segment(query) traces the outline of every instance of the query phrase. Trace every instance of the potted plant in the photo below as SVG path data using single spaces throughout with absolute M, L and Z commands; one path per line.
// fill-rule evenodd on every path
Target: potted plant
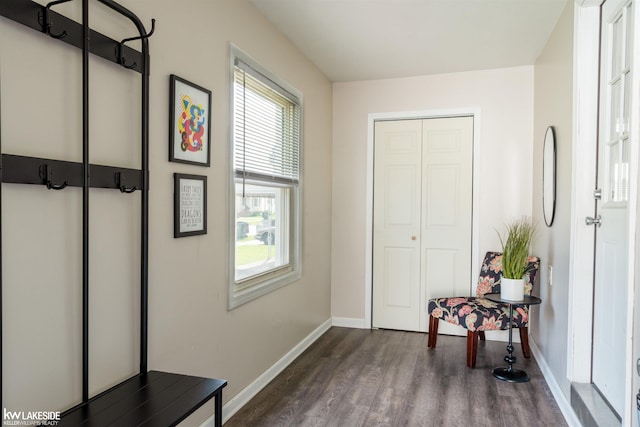
M 502 263 L 501 296 L 503 299 L 514 300 L 522 300 L 524 296 L 524 276 L 527 271 L 529 252 L 534 233 L 534 226 L 529 218 L 524 218 L 510 223 L 506 226 L 507 232 L 505 237 L 499 234 L 500 241 L 502 246 Z

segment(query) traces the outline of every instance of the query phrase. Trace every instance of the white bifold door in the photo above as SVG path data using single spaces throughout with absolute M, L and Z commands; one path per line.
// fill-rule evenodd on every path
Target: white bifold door
M 451 118 L 417 119 L 375 122 L 374 139 L 373 280 L 372 327 L 423 332 L 427 330 L 427 300 L 434 297 L 447 296 L 467 296 L 471 294 L 471 267 L 473 148 L 473 117 L 455 117 Z M 444 333 L 459 333 L 454 326 L 450 332 L 444 324 L 440 327 Z

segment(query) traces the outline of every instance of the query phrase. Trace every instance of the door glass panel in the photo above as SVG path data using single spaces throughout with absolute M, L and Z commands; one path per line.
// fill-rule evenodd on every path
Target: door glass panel
M 624 202 L 628 201 L 629 187 L 629 140 L 627 139 L 621 142 L 621 152 L 619 165 L 618 170 L 619 170 L 618 183 L 617 197 L 616 201 Z
M 607 166 L 606 171 L 607 178 L 605 182 L 607 186 L 605 193 L 607 195 L 606 200 L 609 201 L 615 201 L 616 197 L 616 192 L 615 192 L 617 181 L 616 177 L 617 171 L 618 158 L 616 154 L 618 145 L 617 141 L 607 145 L 605 152 L 605 157 Z
M 625 96 L 624 98 L 622 115 L 623 119 L 623 126 L 622 133 L 628 134 L 629 130 L 629 124 L 631 96 Z M 629 72 L 626 72 L 623 77 L 624 81 L 624 92 L 629 93 L 630 91 L 627 86 L 631 86 L 631 77 Z
M 626 139 L 621 141 L 616 141 L 608 146 L 606 155 L 608 166 L 608 187 L 607 192 L 609 201 L 614 202 L 624 202 L 628 201 L 629 188 L 629 141 Z
M 632 49 L 632 36 L 633 30 L 632 21 L 633 19 L 632 4 L 628 4 L 623 15 L 625 22 L 622 26 L 624 30 L 622 37 L 625 43 L 624 52 L 625 52 L 625 56 L 623 60 L 624 67 L 631 67 Z
M 633 43 L 633 12 L 631 9 L 631 5 L 629 5 L 626 12 L 625 17 L 627 21 L 627 26 L 628 28 L 624 35 L 625 41 L 625 50 L 624 61 L 625 67 L 631 67 L 631 60 L 633 57 L 632 51 Z
M 609 139 L 613 140 L 617 139 L 619 134 L 623 133 L 624 123 L 624 117 L 622 117 L 621 99 L 623 86 L 622 85 L 622 80 L 619 79 L 611 84 L 611 94 L 610 117 L 611 118 Z
M 622 54 L 623 50 L 623 46 L 622 42 L 623 38 L 623 34 L 622 15 L 612 25 L 612 54 L 611 61 L 612 59 L 611 70 L 612 70 L 611 75 L 613 77 L 617 76 L 621 70 L 621 65 L 624 59 Z

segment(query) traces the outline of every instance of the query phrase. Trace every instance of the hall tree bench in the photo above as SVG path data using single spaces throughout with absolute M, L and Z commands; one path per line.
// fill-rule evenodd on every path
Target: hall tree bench
M 162 427 L 177 425 L 210 399 L 215 397 L 215 418 L 216 426 L 222 426 L 222 390 L 227 381 L 153 371 L 147 373 L 138 375 L 92 398 L 87 402 L 62 414 L 61 421 L 56 425 L 60 427 L 87 426 L 85 427 L 110 425 L 127 426 Z
M 139 35 L 117 41 L 89 28 L 89 0 L 73 0 L 82 6 L 82 24 L 52 10 L 55 6 L 72 0 L 56 0 L 44 5 L 28 0 L 0 0 L 0 15 L 42 33 L 49 40 L 57 40 L 82 50 L 82 162 L 76 162 L 3 153 L 0 146 L 0 183 L 43 185 L 49 190 L 63 191 L 67 187 L 82 187 L 82 403 L 62 412 L 58 426 L 82 426 L 87 427 L 110 426 L 175 426 L 211 399 L 215 401 L 215 425 L 222 426 L 222 391 L 228 382 L 222 380 L 148 370 L 148 307 L 149 125 L 149 54 L 148 39 L 154 32 L 155 23 L 152 19 L 151 31 L 147 32 L 137 16 L 113 0 L 95 0 L 133 23 Z M 139 372 L 128 379 L 94 396 L 89 395 L 89 207 L 90 188 L 118 189 L 123 197 L 135 192 L 140 192 L 140 352 Z M 141 169 L 91 164 L 89 159 L 89 53 L 141 74 Z M 10 371 L 12 366 L 2 366 L 0 372 L 0 408 L 5 408 L 2 390 L 9 394 L 13 390 L 2 381 L 2 372 Z M 9 253 L 13 248 L 0 240 L 0 260 L 4 249 Z M 134 41 L 140 42 L 141 51 L 134 50 L 125 44 Z M 2 293 L 2 268 L 0 263 L 0 300 Z M 2 345 L 0 343 L 0 364 L 4 361 Z M 0 185 L 0 211 L 2 208 L 2 189 Z M 0 331 L 9 325 L 0 323 Z M 4 319 L 0 310 L 0 322 Z

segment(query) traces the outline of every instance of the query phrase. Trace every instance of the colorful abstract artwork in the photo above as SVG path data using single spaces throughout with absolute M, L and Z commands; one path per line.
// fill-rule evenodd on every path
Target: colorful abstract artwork
M 203 166 L 210 166 L 211 91 L 210 91 L 174 75 L 170 75 L 170 138 L 169 157 L 170 161 L 195 164 Z

